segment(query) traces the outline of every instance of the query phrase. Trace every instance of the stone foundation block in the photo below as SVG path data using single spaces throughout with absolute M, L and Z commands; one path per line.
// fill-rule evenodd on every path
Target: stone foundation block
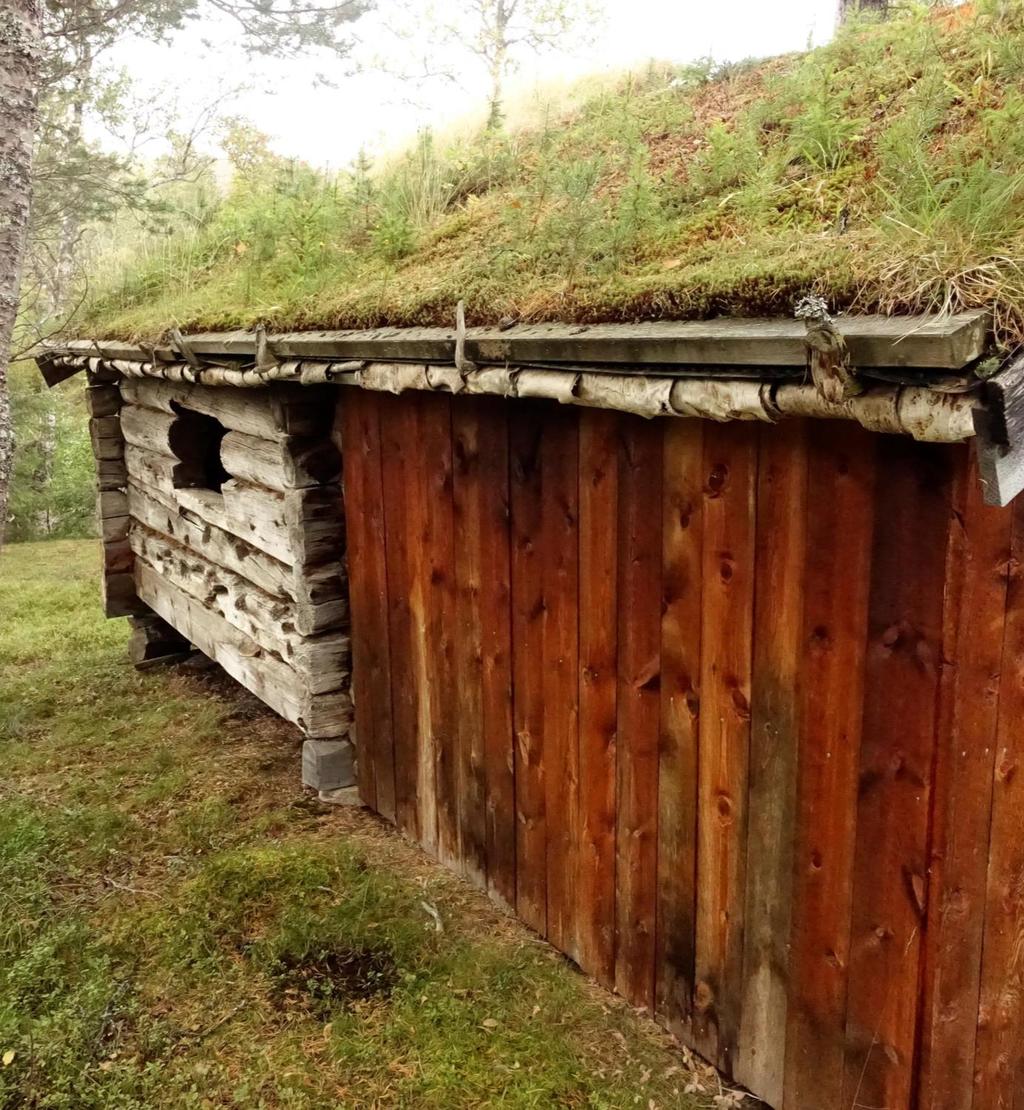
M 355 767 L 355 752 L 353 744 L 348 739 L 328 740 L 308 739 L 303 743 L 302 760 L 302 783 L 321 792 L 333 791 L 354 786 L 356 782 Z

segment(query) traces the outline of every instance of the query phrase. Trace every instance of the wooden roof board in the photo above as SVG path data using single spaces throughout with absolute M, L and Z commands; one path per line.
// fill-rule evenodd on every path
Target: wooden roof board
M 803 367 L 806 360 L 805 325 L 796 319 L 733 319 L 593 325 L 539 324 L 517 325 L 507 329 L 469 328 L 465 334 L 465 358 L 478 363 L 566 363 L 613 366 L 620 372 L 642 372 L 650 365 L 699 367 Z M 914 317 L 851 316 L 837 318 L 836 324 L 848 343 L 853 364 L 861 368 L 911 367 L 924 370 L 958 371 L 984 355 L 991 318 L 980 312 Z M 455 356 L 456 330 L 440 328 L 385 328 L 359 331 L 315 331 L 268 335 L 269 349 L 280 359 L 369 360 L 451 362 Z M 245 359 L 255 357 L 255 333 L 246 331 L 198 334 L 186 337 L 187 345 L 196 355 Z M 105 358 L 149 359 L 155 351 L 145 345 L 120 341 L 75 340 L 56 350 L 72 354 L 95 354 Z M 180 356 L 173 347 L 163 342 L 155 348 L 156 357 L 171 360 Z

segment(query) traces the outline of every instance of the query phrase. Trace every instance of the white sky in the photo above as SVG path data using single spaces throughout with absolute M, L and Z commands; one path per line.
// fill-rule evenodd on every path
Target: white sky
M 427 121 L 440 131 L 482 110 L 487 85 L 468 55 L 464 90 L 441 82 L 416 93 L 418 107 L 407 102 L 413 91 L 399 81 L 376 73 L 345 77 L 341 62 L 250 58 L 232 41 L 230 24 L 186 30 L 170 45 L 126 43 L 107 59 L 128 71 L 143 89 L 176 102 L 184 118 L 191 119 L 216 98 L 219 89 L 249 84 L 227 110 L 245 117 L 270 135 L 277 152 L 336 169 L 347 165 L 362 146 L 376 153 L 401 147 Z M 687 62 L 712 55 L 717 61 L 767 56 L 826 41 L 833 30 L 838 0 L 602 0 L 606 16 L 593 44 L 572 54 L 554 53 L 524 56 L 512 92 L 519 100 L 555 100 L 557 87 L 584 74 L 635 67 L 649 61 Z M 372 26 L 356 28 L 371 50 L 375 46 Z M 316 82 L 317 72 L 327 72 L 337 87 L 324 87 Z M 385 13 L 390 0 L 378 0 L 378 13 Z M 457 8 L 458 0 L 438 0 Z

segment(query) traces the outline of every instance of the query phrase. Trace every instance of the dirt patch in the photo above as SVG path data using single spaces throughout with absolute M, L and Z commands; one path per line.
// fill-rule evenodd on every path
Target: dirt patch
M 387 1000 L 398 981 L 398 968 L 392 955 L 387 949 L 369 948 L 343 948 L 325 952 L 295 956 L 287 955 L 278 959 L 271 972 L 274 982 L 272 997 L 281 1008 L 297 1006 L 322 1018 L 328 1017 L 332 1010 L 359 1002 Z

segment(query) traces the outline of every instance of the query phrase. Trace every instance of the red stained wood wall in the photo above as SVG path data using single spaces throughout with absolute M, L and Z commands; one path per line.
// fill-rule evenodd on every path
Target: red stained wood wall
M 360 785 L 365 802 L 501 901 L 599 980 L 652 1012 L 676 1035 L 778 1109 L 1024 1110 L 1024 511 L 984 508 L 967 448 L 923 445 L 835 421 L 763 426 L 635 417 L 544 403 L 409 393 L 400 397 L 347 390 L 341 403 Z

